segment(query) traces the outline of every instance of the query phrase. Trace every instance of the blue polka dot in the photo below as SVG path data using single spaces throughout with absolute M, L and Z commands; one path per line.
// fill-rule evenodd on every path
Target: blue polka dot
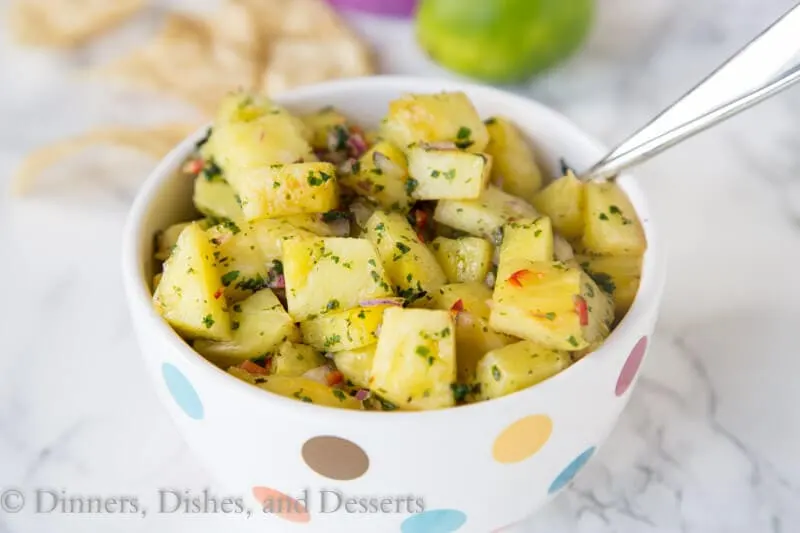
M 401 527 L 401 533 L 453 533 L 462 527 L 467 522 L 467 517 L 463 512 L 455 510 L 431 510 L 415 515 L 405 520 Z
M 204 415 L 204 410 L 203 405 L 196 391 L 184 374 L 178 368 L 173 365 L 165 362 L 162 366 L 162 374 L 167 387 L 174 400 L 183 411 L 191 418 L 198 420 L 202 419 Z
M 571 482 L 577 474 L 585 465 L 595 452 L 595 446 L 589 448 L 571 462 L 558 476 L 551 485 L 548 492 L 551 494 L 557 492 Z

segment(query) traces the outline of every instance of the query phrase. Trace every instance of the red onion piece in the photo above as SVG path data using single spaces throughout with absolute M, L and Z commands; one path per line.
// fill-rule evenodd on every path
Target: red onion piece
M 361 389 L 356 393 L 355 398 L 360 401 L 364 401 L 371 397 L 371 391 L 367 389 Z
M 350 221 L 347 219 L 338 219 L 327 223 L 331 230 L 332 235 L 338 237 L 346 237 L 350 235 Z
M 284 274 L 279 274 L 272 280 L 268 283 L 268 287 L 272 289 L 282 289 L 286 287 L 285 278 Z
M 362 307 L 370 307 L 384 305 L 391 305 L 395 306 L 402 307 L 405 301 L 403 298 L 395 297 L 390 297 L 386 298 L 382 298 L 367 300 L 361 302 L 358 304 Z
M 347 142 L 348 147 L 351 153 L 355 157 L 359 157 L 367 151 L 368 147 L 366 142 L 361 134 L 356 133 L 352 133 L 349 138 Z
M 312 369 L 304 373 L 302 377 L 318 382 L 327 386 L 328 385 L 327 376 L 331 371 L 330 367 L 326 365 L 322 365 L 322 366 Z

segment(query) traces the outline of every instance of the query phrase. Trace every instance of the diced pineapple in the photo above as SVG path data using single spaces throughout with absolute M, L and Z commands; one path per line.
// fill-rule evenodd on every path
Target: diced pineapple
M 454 323 L 449 312 L 437 310 L 407 309 L 394 307 L 384 311 L 384 325 L 377 345 L 369 387 L 380 396 L 395 404 L 401 409 L 416 410 L 435 409 L 454 406 L 454 398 L 451 386 L 456 380 L 456 361 Z
M 260 356 L 275 349 L 283 342 L 297 335 L 295 324 L 273 292 L 269 289 L 262 289 L 240 303 L 233 305 L 231 312 L 232 337 L 229 341 L 217 342 L 201 339 L 194 342 L 193 347 L 211 362 L 223 368 L 239 364 L 243 361 Z
M 311 370 L 326 364 L 325 358 L 316 350 L 312 346 L 286 341 L 279 346 L 277 352 L 272 355 L 269 363 L 270 374 L 278 376 L 293 377 L 299 377 Z
M 378 333 L 382 320 L 383 312 L 387 305 L 380 305 L 369 307 L 357 307 L 344 311 L 327 314 L 301 323 L 301 329 L 304 341 L 318 349 L 329 352 L 335 352 L 360 348 L 377 342 Z
M 220 297 L 215 298 L 215 293 L 219 287 L 220 271 L 214 264 L 211 244 L 206 233 L 198 223 L 192 223 L 182 231 L 169 258 L 164 263 L 162 276 L 153 296 L 155 308 L 174 329 L 187 339 L 204 338 L 215 340 L 227 340 L 231 334 L 231 326 L 225 299 Z
M 646 242 L 644 232 L 633 206 L 624 191 L 614 183 L 597 183 L 593 182 L 585 184 L 584 230 L 583 243 L 588 250 L 597 254 L 618 255 L 643 255 L 646 249 Z
M 369 381 L 371 374 L 376 348 L 376 343 L 359 349 L 341 351 L 334 354 L 334 361 L 338 370 L 344 375 L 346 379 L 356 387 L 365 388 L 369 388 Z
M 240 171 L 232 183 L 240 197 L 244 215 L 249 220 L 256 220 L 264 218 L 275 218 L 304 213 L 323 213 L 337 208 L 339 204 L 339 194 L 335 167 L 329 162 L 312 162 L 310 163 L 296 163 L 284 165 L 277 164 Z
M 301 215 L 296 216 L 277 219 L 264 219 L 252 222 L 249 230 L 257 242 L 266 261 L 269 262 L 273 260 L 282 260 L 283 256 L 283 243 L 290 240 L 314 238 L 319 235 L 312 231 L 293 224 L 291 220 Z
M 405 154 L 395 146 L 387 142 L 379 142 L 364 154 L 355 166 L 352 174 L 342 175 L 340 179 L 341 184 L 361 195 L 369 198 L 386 210 L 408 211 L 409 199 L 407 191 L 408 183 L 408 168 Z
M 319 150 L 324 150 L 328 148 L 329 140 L 329 136 L 334 128 L 346 126 L 348 121 L 347 117 L 332 107 L 326 107 L 314 113 L 300 117 L 306 127 L 311 133 L 311 144 L 314 149 Z
M 434 218 L 437 222 L 474 235 L 492 239 L 496 237 L 497 230 L 509 221 L 521 218 L 533 218 L 539 215 L 530 204 L 519 198 L 508 194 L 496 187 L 490 185 L 482 194 L 480 198 L 473 200 L 443 200 L 439 201 L 434 213 Z
M 165 261 L 170 255 L 174 246 L 177 242 L 180 235 L 185 228 L 193 223 L 191 222 L 185 222 L 172 225 L 166 229 L 157 233 L 155 241 L 156 249 L 154 254 L 154 258 L 159 261 Z
M 536 192 L 540 189 L 542 182 L 541 172 L 537 164 L 533 151 L 519 130 L 508 120 L 502 117 L 493 117 L 486 121 L 490 141 L 485 151 L 493 157 L 492 179 L 496 183 L 501 183 L 504 191 L 529 201 L 533 199 Z
M 514 260 L 520 258 L 532 261 L 552 261 L 554 256 L 554 240 L 551 222 L 548 217 L 539 217 L 520 219 L 503 225 L 503 238 L 500 251 L 498 270 L 497 274 L 498 278 L 504 278 L 511 274 L 505 266 L 509 264 Z
M 451 239 L 443 237 L 438 237 L 431 242 L 431 247 L 436 258 L 450 283 L 477 282 L 483 282 L 492 265 L 493 247 L 487 240 L 475 237 L 467 237 L 456 239 Z
M 462 92 L 444 92 L 436 94 L 407 95 L 390 102 L 388 115 L 381 126 L 381 137 L 404 149 L 415 143 L 438 142 L 452 141 L 460 148 L 476 153 L 484 151 L 489 141 L 489 135 L 485 126 L 469 98 Z
M 616 317 L 619 321 L 627 312 L 634 300 L 637 293 L 641 277 L 642 261 L 642 256 L 578 256 L 576 259 L 581 266 L 596 283 L 600 289 L 613 296 Z
M 424 145 L 417 145 L 408 148 L 408 162 L 409 174 L 413 180 L 411 190 L 412 197 L 419 200 L 458 199 L 477 199 L 486 187 L 492 168 L 491 156 L 454 150 L 437 150 Z
M 435 308 L 450 311 L 456 318 L 456 337 L 458 380 L 462 383 L 471 383 L 475 380 L 476 366 L 479 360 L 488 352 L 513 342 L 513 338 L 495 331 L 489 327 L 490 308 L 487 302 L 492 298 L 491 290 L 482 283 L 461 283 L 442 286 L 434 300 Z
M 284 271 L 289 312 L 299 322 L 331 311 L 354 308 L 364 301 L 394 295 L 385 272 L 375 248 L 368 240 L 362 239 L 330 237 L 286 240 L 283 245 Z
M 571 171 L 564 176 L 552 182 L 534 197 L 533 204 L 536 209 L 550 217 L 557 232 L 570 240 L 579 239 L 583 234 L 584 226 L 583 217 L 584 195 L 584 184 L 576 178 Z
M 529 341 L 520 341 L 489 352 L 480 361 L 477 366 L 477 381 L 480 385 L 481 397 L 486 400 L 498 398 L 529 387 L 543 381 L 567 368 L 571 363 L 571 358 L 569 352 L 552 350 L 539 344 Z
M 195 180 L 193 199 L 194 204 L 198 211 L 209 217 L 228 219 L 242 226 L 245 222 L 242 209 L 238 202 L 236 194 L 229 184 L 224 180 L 217 178 L 210 181 L 200 174 Z
M 219 116 L 204 151 L 223 169 L 225 177 L 237 191 L 239 171 L 269 166 L 273 164 L 288 164 L 300 161 L 315 161 L 316 158 L 307 140 L 307 129 L 301 121 L 270 101 L 262 106 L 256 97 L 244 95 L 239 105 L 234 101 L 226 103 L 220 108 Z M 248 99 L 255 104 L 247 105 Z
M 219 271 L 218 289 L 223 291 L 229 302 L 236 302 L 244 299 L 268 285 L 270 272 L 272 264 L 267 262 L 255 236 L 248 226 L 242 228 L 229 221 L 209 228 L 206 232 L 209 240 L 213 247 L 212 254 L 212 261 Z
M 613 318 L 613 303 L 608 295 L 599 290 L 593 280 L 578 267 L 569 267 L 559 262 L 535 262 L 516 258 L 503 267 L 511 275 L 498 278 L 493 295 L 494 302 L 489 322 L 496 330 L 536 342 L 553 349 L 573 351 L 580 350 L 608 336 Z
M 239 368 L 233 367 L 227 371 L 233 376 L 267 391 L 289 398 L 304 402 L 323 406 L 356 410 L 361 410 L 363 407 L 362 403 L 339 388 L 333 388 L 308 378 L 300 377 L 279 376 L 275 375 L 271 376 L 252 375 Z
M 335 236 L 333 228 L 323 220 L 321 214 L 312 214 L 301 214 L 288 216 L 282 219 L 295 227 L 307 231 L 319 236 Z
M 262 93 L 242 90 L 238 90 L 228 93 L 219 104 L 215 118 L 215 126 L 239 123 L 249 123 L 265 117 L 277 117 L 284 121 L 290 122 L 293 128 L 299 132 L 306 134 L 306 126 L 303 121 L 293 116 L 284 108 Z
M 409 303 L 424 304 L 431 300 L 431 296 L 437 292 L 442 285 L 446 283 L 446 277 L 433 254 L 418 238 L 405 216 L 397 213 L 388 213 L 377 210 L 367 222 L 366 236 L 375 246 L 388 276 L 397 293 Z

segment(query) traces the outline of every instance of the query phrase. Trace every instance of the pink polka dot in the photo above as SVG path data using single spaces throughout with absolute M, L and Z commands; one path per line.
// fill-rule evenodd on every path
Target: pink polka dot
M 616 396 L 622 396 L 628 390 L 638 371 L 645 355 L 648 341 L 645 335 L 636 344 L 627 359 L 618 378 L 615 391 Z
M 263 512 L 275 515 L 288 521 L 298 523 L 306 523 L 310 521 L 310 516 L 305 506 L 302 502 L 271 488 L 257 486 L 252 489 L 253 495 L 258 502 L 262 504 Z

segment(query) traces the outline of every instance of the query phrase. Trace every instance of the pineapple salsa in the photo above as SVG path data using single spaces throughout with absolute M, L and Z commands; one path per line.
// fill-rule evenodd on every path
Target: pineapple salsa
M 518 129 L 504 116 L 481 118 L 464 92 L 408 95 L 392 102 L 377 131 L 364 131 L 333 107 L 298 117 L 259 94 L 231 93 L 222 103 L 212 129 L 181 170 L 193 183 L 197 219 L 167 227 L 156 236 L 155 258 L 162 266 L 154 281 L 154 306 L 167 322 L 204 358 L 251 385 L 304 402 L 349 409 L 428 410 L 493 399 L 532 386 L 558 373 L 599 346 L 630 307 L 638 288 L 645 242 L 643 229 L 627 196 L 613 183 L 580 183 L 569 170 L 545 186 L 533 152 Z

